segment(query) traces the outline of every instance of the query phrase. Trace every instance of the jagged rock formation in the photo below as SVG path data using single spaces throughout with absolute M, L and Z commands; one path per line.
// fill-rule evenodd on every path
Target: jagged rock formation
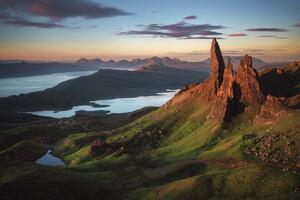
M 283 99 L 282 99 L 268 95 L 266 99 L 266 101 L 263 105 L 260 111 L 259 115 L 257 115 L 254 122 L 257 124 L 266 124 L 271 123 L 275 120 L 279 119 L 288 114 L 287 108 L 285 107 L 283 102 L 281 102 L 285 100 Z
M 236 78 L 242 92 L 241 98 L 241 102 L 248 105 L 251 104 L 259 104 L 263 103 L 264 99 L 258 80 L 259 75 L 258 74 L 256 70 L 252 67 L 252 57 L 245 55 L 244 59 L 243 59 L 238 67 L 237 72 Z
M 223 79 L 223 75 L 225 67 L 223 57 L 220 48 L 216 39 L 213 39 L 212 41 L 210 53 L 211 58 L 210 65 L 210 78 L 203 83 L 202 95 L 205 99 L 209 101 L 215 98 L 222 83 Z
M 210 53 L 211 57 L 210 68 L 210 79 L 212 83 L 215 87 L 216 89 L 220 87 L 222 83 L 225 66 L 224 62 L 220 48 L 216 39 L 214 38 L 211 45 L 211 49 Z
M 245 106 L 262 104 L 264 101 L 264 97 L 261 91 L 258 79 L 258 75 L 257 71 L 253 68 L 252 63 L 252 57 L 246 55 L 243 59 L 237 69 L 237 74 L 234 73 L 232 65 L 229 60 L 225 70 L 219 70 L 219 74 L 220 75 L 216 76 L 215 71 L 216 65 L 214 64 L 218 62 L 217 58 L 212 58 L 213 64 L 212 69 L 214 73 L 211 73 L 210 79 L 214 79 L 216 77 L 222 77 L 221 79 L 217 79 L 222 81 L 220 87 L 217 91 L 217 95 L 213 102 L 210 112 L 206 121 L 215 120 L 220 123 L 228 122 L 236 115 L 243 111 L 243 109 Z
M 224 62 L 220 48 L 216 39 L 213 39 L 210 54 L 211 52 L 211 62 L 210 77 L 201 84 L 192 84 L 184 88 L 172 99 L 166 104 L 166 108 L 175 104 L 181 105 L 185 102 L 196 101 L 201 108 L 204 105 L 207 109 L 208 114 L 205 123 L 209 123 L 213 121 L 219 124 L 230 123 L 234 117 L 242 113 L 248 114 L 255 118 L 255 122 L 259 124 L 272 122 L 277 118 L 282 116 L 288 112 L 284 110 L 285 105 L 278 99 L 272 96 L 268 96 L 267 100 L 261 88 L 260 81 L 260 77 L 257 71 L 252 67 L 252 57 L 245 55 L 238 66 L 236 73 L 233 70 L 233 66 L 229 60 L 225 69 Z M 288 99 L 286 99 L 284 104 L 288 105 Z
M 235 76 L 233 70 L 232 65 L 229 60 L 228 63 L 224 71 L 224 74 L 222 80 L 222 84 L 220 88 L 217 92 L 217 96 L 213 102 L 211 111 L 210 112 L 207 118 L 208 120 L 215 119 L 219 121 L 221 121 L 226 118 L 227 118 L 230 110 L 230 102 L 233 100 L 234 96 L 233 85 L 235 82 Z

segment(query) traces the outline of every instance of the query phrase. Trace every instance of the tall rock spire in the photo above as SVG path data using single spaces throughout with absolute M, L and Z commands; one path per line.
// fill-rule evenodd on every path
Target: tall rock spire
M 183 101 L 188 101 L 195 98 L 200 102 L 209 106 L 209 108 L 206 123 L 210 123 L 213 122 L 219 125 L 225 123 L 229 123 L 238 115 L 243 112 L 249 112 L 252 108 L 257 107 L 264 102 L 265 98 L 261 89 L 260 90 L 259 75 L 257 72 L 252 66 L 252 58 L 247 55 L 241 60 L 241 64 L 239 65 L 236 74 L 232 64 L 229 59 L 225 69 L 225 66 L 221 51 L 216 39 L 213 39 L 211 49 L 211 60 L 210 77 L 202 83 L 198 85 L 196 84 L 182 90 L 171 100 L 168 102 L 175 103 Z
M 225 66 L 221 51 L 217 41 L 215 37 L 212 41 L 210 54 L 211 58 L 210 67 L 210 79 L 213 79 L 217 81 L 216 83 L 218 88 L 220 87 L 222 83 Z
M 259 104 L 263 103 L 264 99 L 258 80 L 259 78 L 258 72 L 252 67 L 252 57 L 245 55 L 237 69 L 237 83 L 238 83 L 240 87 L 242 92 L 241 101 L 243 103 L 246 105 L 253 104 Z
M 212 120 L 216 120 L 220 122 L 226 121 L 230 119 L 232 114 L 233 114 L 232 109 L 232 105 L 234 97 L 234 90 L 235 76 L 233 71 L 233 67 L 230 61 L 228 59 L 228 63 L 224 71 L 222 83 L 219 90 L 218 89 L 217 95 L 213 102 L 212 107 L 209 114 L 207 117 L 208 121 Z

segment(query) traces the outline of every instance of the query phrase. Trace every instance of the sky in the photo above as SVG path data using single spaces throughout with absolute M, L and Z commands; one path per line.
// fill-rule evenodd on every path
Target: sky
M 247 54 L 269 61 L 300 60 L 300 0 L 220 0 L 216 1 L 208 0 L 0 0 L 0 60 L 6 60 L 17 59 L 42 61 L 69 61 L 76 60 L 82 57 L 89 58 L 100 58 L 104 60 L 116 59 L 114 60 L 141 58 L 155 56 L 169 56 L 191 61 L 199 61 L 209 57 L 211 38 L 217 37 L 224 55 L 237 56 Z

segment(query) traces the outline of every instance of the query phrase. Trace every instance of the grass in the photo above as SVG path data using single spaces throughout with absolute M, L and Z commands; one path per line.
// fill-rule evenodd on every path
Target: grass
M 292 172 L 284 173 L 278 168 L 261 164 L 253 164 L 236 169 L 222 170 L 215 169 L 212 174 L 213 169 L 211 168 L 204 173 L 200 175 L 188 177 L 165 184 L 154 187 L 137 190 L 131 195 L 139 199 L 181 199 L 245 199 L 249 198 L 260 199 L 297 199 L 300 195 L 293 191 L 299 184 L 299 175 L 295 176 Z
M 30 161 L 34 161 L 41 156 L 46 152 L 46 147 L 43 145 L 38 144 L 36 141 L 29 141 L 25 140 L 20 142 L 19 142 L 8 148 L 2 151 L 0 151 L 0 159 L 3 160 L 13 160 Z
M 5 165 L 1 164 L 1 178 L 0 176 L 1 190 L 0 188 L 1 199 L 19 199 L 22 193 L 22 199 L 40 199 L 47 196 L 47 199 L 82 199 L 82 195 L 83 193 L 86 199 L 92 199 L 96 196 L 100 196 L 104 199 L 117 199 L 122 196 L 123 190 L 116 185 L 113 185 L 112 181 L 117 179 L 113 173 L 107 172 L 87 171 L 83 172 L 79 170 L 68 168 L 61 168 L 40 166 L 32 164 L 20 163 L 11 162 Z M 5 172 L 2 172 L 4 168 Z

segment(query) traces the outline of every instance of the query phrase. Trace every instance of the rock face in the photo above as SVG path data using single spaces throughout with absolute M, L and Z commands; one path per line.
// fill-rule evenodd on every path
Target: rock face
M 218 92 L 217 96 L 227 96 L 231 98 L 233 98 L 234 94 L 233 93 L 233 85 L 235 81 L 235 75 L 233 71 L 233 67 L 229 59 L 228 62 L 228 63 L 224 71 L 224 72 L 223 76 L 222 81 L 223 79 L 222 84 Z
M 215 99 L 220 88 L 223 80 L 224 68 L 225 70 L 224 62 L 220 48 L 216 39 L 213 39 L 211 46 L 210 57 L 211 55 L 210 68 L 210 74 L 209 79 L 208 79 L 201 84 L 199 90 L 204 101 L 212 101 Z
M 211 58 L 210 67 L 210 80 L 212 85 L 213 83 L 215 90 L 213 91 L 217 92 L 217 89 L 221 86 L 223 78 L 223 75 L 225 67 L 224 61 L 222 55 L 220 48 L 216 39 L 214 38 L 212 41 L 210 53 Z
M 237 69 L 237 74 L 236 79 L 237 77 L 237 82 L 239 85 L 241 89 L 242 93 L 241 98 L 241 102 L 247 105 L 254 104 L 259 104 L 263 103 L 264 99 L 258 80 L 258 74 L 256 70 L 252 67 L 252 57 L 245 55 L 244 59 L 241 62 Z
M 232 65 L 229 61 L 225 70 L 224 69 L 224 74 L 222 80 L 223 80 L 219 90 L 217 91 L 217 95 L 213 102 L 212 107 L 209 114 L 207 118 L 208 121 L 213 120 L 223 121 L 223 119 L 227 118 L 229 113 L 230 106 L 230 102 L 232 101 L 234 97 L 233 90 L 233 85 L 235 81 L 235 78 L 233 70 Z
M 259 114 L 260 115 L 257 115 L 254 121 L 257 124 L 268 124 L 287 115 L 288 113 L 288 112 L 281 100 L 279 98 L 268 95 L 266 101 L 263 105 Z
M 243 111 L 245 106 L 262 104 L 264 100 L 264 97 L 261 91 L 260 86 L 258 80 L 258 74 L 256 70 L 252 67 L 252 57 L 245 55 L 239 66 L 236 75 L 233 71 L 233 67 L 229 60 L 224 72 L 218 75 L 222 77 L 222 79 L 217 79 L 222 81 L 219 89 L 218 87 L 216 98 L 213 101 L 213 103 L 210 112 L 206 121 L 215 120 L 220 123 L 226 122 L 230 122 L 233 117 Z M 211 74 L 210 79 L 211 79 L 217 76 L 215 74 Z
M 213 39 L 210 54 L 211 52 L 211 67 L 209 79 L 200 84 L 194 84 L 181 90 L 177 95 L 166 104 L 166 107 L 175 104 L 192 99 L 194 99 L 202 105 L 206 106 L 208 110 L 208 114 L 206 119 L 206 123 L 215 122 L 216 125 L 227 123 L 230 123 L 234 117 L 244 112 L 248 112 L 252 117 L 254 113 L 249 112 L 252 110 L 256 111 L 261 108 L 261 110 L 256 120 L 259 123 L 271 122 L 276 118 L 285 114 L 283 106 L 279 100 L 272 96 L 268 96 L 267 101 L 261 89 L 258 72 L 252 67 L 252 57 L 245 55 L 238 66 L 236 74 L 233 70 L 233 66 L 229 60 L 225 69 L 224 62 L 221 51 L 216 39 Z

